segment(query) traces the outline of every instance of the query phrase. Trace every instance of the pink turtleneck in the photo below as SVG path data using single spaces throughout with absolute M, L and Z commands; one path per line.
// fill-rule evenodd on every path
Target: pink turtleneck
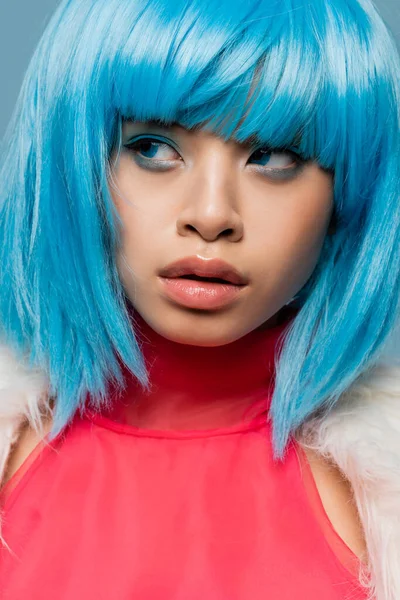
M 138 313 L 131 309 L 131 316 L 134 320 L 136 333 L 148 367 L 152 390 L 146 394 L 127 369 L 122 369 L 128 386 L 122 393 L 112 387 L 109 397 L 110 408 L 102 413 L 117 422 L 125 423 L 145 429 L 154 429 L 184 431 L 212 429 L 242 424 L 263 414 L 266 418 L 274 370 L 274 352 L 279 336 L 284 333 L 289 318 L 294 315 L 294 309 L 287 309 L 285 319 L 269 330 L 258 329 L 229 344 L 213 347 L 201 347 L 173 342 L 154 331 Z
M 100 414 L 88 408 L 84 416 L 76 416 L 66 431 L 49 444 L 41 443 L 0 493 L 3 516 L 3 535 L 11 550 L 3 548 L 0 555 L 0 587 L 2 600 L 131 600 L 294 600 L 364 600 L 367 596 L 357 581 L 357 559 L 335 532 L 323 508 L 302 448 L 292 439 L 283 464 L 272 460 L 271 431 L 267 416 L 273 386 L 274 360 L 278 342 L 294 313 L 286 311 L 283 322 L 270 329 L 257 329 L 231 344 L 211 348 L 188 346 L 167 340 L 155 332 L 136 314 L 135 323 L 152 384 L 151 392 L 146 394 L 127 371 L 124 391 L 110 390 L 109 407 Z

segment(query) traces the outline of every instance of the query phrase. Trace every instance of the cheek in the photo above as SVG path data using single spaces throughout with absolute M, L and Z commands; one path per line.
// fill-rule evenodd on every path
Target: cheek
M 262 222 L 257 225 L 257 237 L 254 257 L 264 257 L 261 261 L 257 258 L 260 279 L 265 282 L 269 289 L 271 285 L 285 293 L 294 294 L 303 286 L 311 275 L 318 261 L 331 219 L 333 204 L 332 191 L 328 180 L 322 185 L 307 188 L 307 193 L 300 188 L 294 193 L 278 200 L 263 216 Z
M 132 184 L 132 167 L 126 157 L 122 157 L 120 166 L 113 179 L 114 183 L 109 189 L 112 201 L 115 206 L 121 221 L 119 228 L 121 243 L 118 261 L 121 265 L 121 254 L 125 255 L 126 259 L 135 270 L 145 267 L 146 259 L 149 255 L 149 249 L 154 250 L 160 236 L 155 233 L 165 230 L 165 219 L 161 209 L 161 202 L 155 202 L 155 190 L 144 184 L 140 177 L 135 176 L 135 185 Z
M 281 223 L 282 231 L 285 235 L 282 239 L 281 250 L 283 254 L 287 256 L 289 261 L 291 256 L 295 261 L 312 264 L 317 261 L 326 235 L 329 224 L 331 212 L 330 210 L 325 210 L 321 211 L 319 207 L 314 211 L 312 206 L 300 211 L 295 211 L 287 218 L 285 223 Z
M 158 252 L 156 247 L 158 236 L 155 235 L 155 224 L 148 219 L 139 218 L 136 210 L 124 210 L 120 212 L 120 216 L 123 223 L 120 234 L 121 240 L 121 245 L 116 257 L 118 271 L 121 279 L 126 289 L 132 291 L 134 285 L 137 294 L 141 287 L 141 283 L 148 282 L 149 273 L 153 272 L 156 267 L 153 263 L 153 258 Z

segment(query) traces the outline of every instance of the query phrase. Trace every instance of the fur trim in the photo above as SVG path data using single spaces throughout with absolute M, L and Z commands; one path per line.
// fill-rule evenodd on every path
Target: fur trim
M 46 412 L 50 412 L 47 390 L 47 381 L 43 373 L 37 370 L 29 369 L 23 361 L 19 361 L 13 351 L 3 343 L 0 347 L 0 483 L 4 478 L 12 446 L 17 441 L 20 431 L 24 424 L 28 422 L 39 434 L 43 434 L 42 418 Z M 8 547 L 1 533 L 1 514 L 0 517 L 0 541 Z
M 364 530 L 368 554 L 369 585 L 371 597 L 377 600 L 399 600 L 400 596 L 400 368 L 398 364 L 381 363 L 362 375 L 349 389 L 331 411 L 318 418 L 308 420 L 301 428 L 299 440 L 303 446 L 311 447 L 336 463 L 352 485 L 354 496 Z M 365 585 L 364 572 L 361 582 Z
M 320 416 L 308 420 L 298 431 L 296 436 L 301 444 L 316 450 L 336 463 L 351 483 L 366 538 L 368 553 L 368 574 L 360 572 L 360 582 L 371 590 L 371 598 L 378 600 L 399 600 L 400 596 L 400 364 L 390 364 L 388 359 L 387 364 L 380 364 L 367 372 L 344 394 L 334 408 Z M 42 432 L 42 416 L 51 411 L 47 394 L 48 390 L 46 376 L 19 361 L 8 347 L 0 344 L 0 482 L 4 475 L 11 449 L 18 437 L 23 422 L 29 422 L 36 431 Z M 0 534 L 0 540 L 7 545 Z

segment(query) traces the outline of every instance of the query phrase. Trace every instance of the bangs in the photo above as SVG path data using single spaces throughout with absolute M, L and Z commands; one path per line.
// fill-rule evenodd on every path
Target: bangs
M 308 60 L 304 60 L 305 52 L 297 23 L 293 23 L 293 17 L 301 21 L 306 20 L 306 10 L 302 8 L 294 15 L 289 7 L 282 13 L 282 1 L 239 6 L 234 21 L 230 15 L 231 9 L 229 2 L 211 3 L 204 11 L 204 3 L 178 1 L 171 7 L 162 7 L 165 12 L 176 11 L 176 19 L 169 13 L 161 23 L 154 23 L 152 11 L 146 10 L 130 32 L 124 53 L 115 58 L 111 71 L 113 75 L 113 97 L 110 99 L 115 111 L 123 117 L 141 121 L 156 120 L 166 124 L 173 122 L 189 129 L 203 127 L 226 139 L 232 138 L 241 143 L 251 140 L 275 147 L 291 146 L 299 141 L 299 133 L 306 128 L 314 129 L 316 101 L 321 85 L 321 76 L 315 77 L 315 67 L 318 49 L 314 40 L 307 44 Z M 164 17 L 158 9 L 159 22 Z M 303 153 L 310 149 L 302 147 Z
M 239 4 L 232 19 L 231 2 L 207 2 L 177 0 L 173 3 L 157 3 L 156 9 L 149 5 L 138 15 L 124 15 L 124 32 L 118 21 L 118 37 L 109 30 L 108 45 L 104 39 L 110 77 L 101 84 L 110 90 L 109 107 L 122 118 L 140 121 L 157 121 L 163 124 L 177 123 L 188 129 L 203 127 L 226 139 L 232 138 L 241 143 L 250 141 L 274 148 L 295 147 L 303 158 L 316 160 L 323 168 L 335 169 L 337 163 L 345 161 L 349 153 L 348 130 L 353 111 L 365 114 L 365 97 L 370 97 L 366 67 L 360 52 L 353 52 L 358 29 L 365 32 L 367 14 L 351 2 L 346 20 L 346 3 L 341 1 L 340 15 L 324 2 L 303 3 L 296 0 Z M 124 39 L 118 53 L 112 46 L 112 38 Z M 367 147 L 376 146 L 376 140 L 357 140 Z M 341 28 L 341 20 L 347 21 L 347 28 Z M 361 138 L 369 133 L 358 129 Z M 357 39 L 358 46 L 362 41 L 361 32 Z

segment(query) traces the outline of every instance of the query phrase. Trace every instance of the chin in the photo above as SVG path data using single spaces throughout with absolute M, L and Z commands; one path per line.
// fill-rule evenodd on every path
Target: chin
M 173 342 L 194 346 L 213 347 L 225 345 L 230 343 L 243 336 L 245 333 L 239 333 L 235 336 L 233 331 L 220 331 L 216 334 L 214 326 L 214 331 L 208 331 L 203 329 L 201 333 L 193 333 L 193 327 L 188 329 L 183 328 L 181 324 L 178 328 L 169 328 L 161 327 L 158 331 L 159 334 Z
M 186 311 L 179 311 L 181 314 L 167 315 L 166 313 L 163 319 L 146 319 L 150 327 L 160 335 L 169 340 L 178 343 L 195 346 L 214 347 L 228 344 L 240 338 L 248 332 L 244 327 L 238 329 L 237 325 L 238 320 L 218 315 L 216 311 L 212 314 L 205 315 L 203 311 L 191 311 L 191 315 Z

